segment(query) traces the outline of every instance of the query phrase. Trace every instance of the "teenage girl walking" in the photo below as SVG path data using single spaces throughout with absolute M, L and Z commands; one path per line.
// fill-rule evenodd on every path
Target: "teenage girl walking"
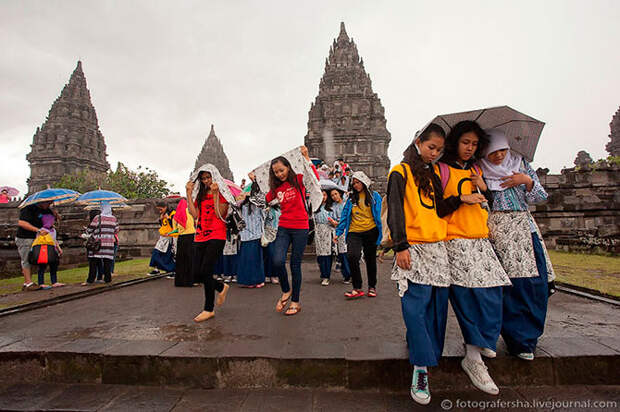
M 409 395 L 419 404 L 428 404 L 431 398 L 427 368 L 437 366 L 443 350 L 447 317 L 449 289 L 451 280 L 447 254 L 444 241 L 447 233 L 447 223 L 437 215 L 438 200 L 435 196 L 438 183 L 434 174 L 432 162 L 440 156 L 444 146 L 445 134 L 442 128 L 435 124 L 429 124 L 405 151 L 402 163 L 394 167 L 389 175 L 387 200 L 388 204 L 388 224 L 395 254 L 395 262 L 391 279 L 397 281 L 403 316 L 406 327 L 410 362 L 414 367 Z
M 510 281 L 497 257 L 489 240 L 487 223 L 488 213 L 483 206 L 490 197 L 479 168 L 474 167 L 475 160 L 480 158 L 487 141 L 486 135 L 477 123 L 472 121 L 465 121 L 455 124 L 446 140 L 446 147 L 442 162 L 438 164 L 444 200 L 438 213 L 447 221 L 446 247 L 448 255 L 451 275 L 450 300 L 466 344 L 466 356 L 460 364 L 477 388 L 487 393 L 497 395 L 499 391 L 480 356 L 495 357 L 497 340 L 501 329 L 502 317 L 502 286 L 510 285 Z
M 345 294 L 346 299 L 356 299 L 364 296 L 360 266 L 361 255 L 363 250 L 368 278 L 368 297 L 376 297 L 377 270 L 376 257 L 376 250 L 381 241 L 382 232 L 381 217 L 381 210 L 382 198 L 378 193 L 369 189 L 371 181 L 363 171 L 357 171 L 352 174 L 352 192 L 345 204 L 336 232 L 335 242 L 338 242 L 338 238 L 344 234 L 347 244 L 347 255 L 353 283 L 353 289 Z
M 492 206 L 488 224 L 491 238 L 498 256 L 513 285 L 503 287 L 503 320 L 501 334 L 510 353 L 524 360 L 533 360 L 538 339 L 543 333 L 547 310 L 548 299 L 553 288 L 552 282 L 555 277 L 540 231 L 528 209 L 529 204 L 545 201 L 548 196 L 531 166 L 522 156 L 510 150 L 506 136 L 502 130 L 489 130 L 490 143 L 480 164 L 485 176 L 485 181 L 492 195 Z
M 214 308 L 215 292 L 218 291 L 217 303 L 218 307 L 223 304 L 229 289 L 228 285 L 213 279 L 214 266 L 222 254 L 226 238 L 227 229 L 224 220 L 227 215 L 229 203 L 221 191 L 225 191 L 228 198 L 233 199 L 216 167 L 208 163 L 199 169 L 196 180 L 190 180 L 186 186 L 187 198 L 194 200 L 187 203 L 189 210 L 196 222 L 196 231 L 194 241 L 194 260 L 192 266 L 195 281 L 200 281 L 204 283 L 204 291 L 205 299 L 203 311 L 194 318 L 194 322 L 203 322 L 215 316 Z
M 309 226 L 309 218 L 306 197 L 306 189 L 303 182 L 303 174 L 296 174 L 292 168 L 290 163 L 285 157 L 281 156 L 272 160 L 270 164 L 269 175 L 270 190 L 265 197 L 268 204 L 275 199 L 279 201 L 281 213 L 278 224 L 278 231 L 274 242 L 273 259 L 273 271 L 278 274 L 282 293 L 276 304 L 276 311 L 281 312 L 285 310 L 285 315 L 290 316 L 296 315 L 301 311 L 300 294 L 302 277 L 301 264 L 303 253 L 307 242 Z M 292 288 L 289 282 L 285 265 L 287 252 L 291 245 L 290 267 L 292 282 Z M 301 146 L 301 153 L 310 164 L 318 180 L 318 175 L 314 166 L 310 160 L 306 146 Z M 250 179 L 255 180 L 253 174 Z M 290 306 L 286 309 L 290 300 Z

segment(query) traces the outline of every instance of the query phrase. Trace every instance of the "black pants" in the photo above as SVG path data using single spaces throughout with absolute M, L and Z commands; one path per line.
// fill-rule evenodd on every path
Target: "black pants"
M 93 283 L 97 275 L 98 268 L 103 263 L 103 269 L 104 281 L 107 283 L 111 282 L 111 270 L 113 259 L 95 258 L 88 258 L 89 264 L 89 271 L 87 281 L 87 283 Z
M 377 227 L 365 232 L 349 232 L 347 239 L 347 257 L 351 272 L 353 287 L 355 289 L 362 289 L 362 280 L 360 266 L 361 253 L 363 249 L 368 278 L 368 282 L 369 288 L 375 288 L 377 281 L 376 248 L 376 244 L 379 234 Z
M 214 239 L 203 242 L 193 242 L 193 259 L 192 268 L 194 275 L 194 280 L 200 282 L 204 282 L 204 293 L 205 297 L 204 310 L 208 312 L 213 312 L 214 308 L 214 290 L 221 292 L 224 287 L 224 283 L 213 279 L 214 268 L 223 251 L 225 240 Z

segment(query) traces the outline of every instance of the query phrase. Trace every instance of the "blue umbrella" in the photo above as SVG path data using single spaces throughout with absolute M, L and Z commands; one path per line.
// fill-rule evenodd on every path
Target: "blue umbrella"
M 51 201 L 54 205 L 58 205 L 69 202 L 73 201 L 80 196 L 80 193 L 69 189 L 55 188 L 50 188 L 35 193 L 27 197 L 19 206 L 20 209 L 33 204 Z
M 85 193 L 77 198 L 77 202 L 85 204 L 91 204 L 104 202 L 117 203 L 127 202 L 126 198 L 116 192 L 104 190 L 96 190 Z

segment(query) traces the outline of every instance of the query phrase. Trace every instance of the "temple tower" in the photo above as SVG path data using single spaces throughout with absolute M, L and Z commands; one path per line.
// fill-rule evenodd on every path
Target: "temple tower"
M 614 115 L 610 124 L 610 134 L 609 136 L 611 140 L 606 146 L 606 150 L 608 151 L 611 156 L 620 156 L 620 107 Z
M 69 79 L 69 83 L 65 85 L 60 95 L 53 104 L 43 125 L 35 131 L 31 151 L 26 157 L 30 164 L 31 175 L 28 181 L 28 192 L 32 193 L 44 189 L 48 184 L 52 185 L 64 175 L 73 173 L 87 169 L 95 173 L 104 173 L 109 169 L 104 138 L 99 128 L 96 112 L 91 101 L 90 95 L 80 60 Z
M 359 56 L 356 44 L 347 34 L 344 23 L 341 23 L 339 36 L 330 47 L 329 56 L 326 60 L 324 73 L 319 85 L 319 93 L 309 111 L 308 132 L 304 140 L 311 156 L 320 158 L 331 164 L 336 158 L 341 157 L 355 170 L 362 170 L 373 180 L 375 190 L 385 193 L 387 186 L 387 174 L 391 165 L 387 153 L 391 135 L 387 129 L 383 106 L 377 94 L 373 92 L 370 78 L 365 70 L 363 60 Z
M 232 173 L 229 166 L 229 161 L 223 149 L 221 142 L 215 133 L 213 124 L 209 134 L 195 163 L 195 169 L 207 163 L 210 163 L 217 167 L 222 177 L 234 181 Z

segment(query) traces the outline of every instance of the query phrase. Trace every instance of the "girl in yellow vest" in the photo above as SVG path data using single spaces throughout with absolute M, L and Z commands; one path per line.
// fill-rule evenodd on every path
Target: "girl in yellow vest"
M 432 162 L 440 156 L 444 146 L 445 134 L 442 128 L 435 124 L 431 124 L 422 131 L 405 151 L 403 161 L 392 169 L 389 175 L 387 196 L 388 212 L 387 221 L 396 257 L 391 279 L 397 281 L 403 316 L 406 327 L 410 362 L 414 366 L 410 394 L 415 401 L 421 404 L 428 404 L 431 398 L 428 381 L 428 367 L 437 365 L 443 350 L 447 317 L 448 299 L 451 281 L 445 242 L 448 224 L 437 215 L 438 200 L 435 195 L 440 184 L 433 170 Z
M 497 395 L 499 391 L 480 356 L 495 357 L 496 343 L 500 333 L 502 321 L 502 286 L 510 285 L 510 281 L 495 253 L 488 237 L 486 201 L 490 198 L 487 187 L 482 178 L 480 169 L 474 166 L 474 162 L 480 158 L 488 140 L 486 134 L 475 121 L 461 121 L 454 126 L 447 137 L 445 153 L 438 168 L 443 188 L 443 201 L 439 213 L 447 223 L 446 247 L 449 260 L 451 281 L 450 292 L 450 300 L 460 326 L 466 345 L 466 355 L 460 364 L 477 388 L 487 393 Z

